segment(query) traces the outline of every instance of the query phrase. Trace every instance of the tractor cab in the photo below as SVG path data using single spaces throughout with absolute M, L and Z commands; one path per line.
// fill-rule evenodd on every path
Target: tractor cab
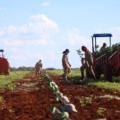
M 4 59 L 4 53 L 3 55 L 4 50 L 2 49 L 0 49 L 0 54 L 1 52 L 0 57 L 0 75 L 9 75 L 9 63 L 5 57 Z
M 112 34 L 108 33 L 103 33 L 99 34 L 93 34 L 92 39 L 92 53 L 93 53 L 98 50 L 96 49 L 100 46 L 98 45 L 97 44 L 97 38 L 100 37 L 108 37 L 109 39 L 109 45 L 111 48 L 111 40 Z
M 3 57 L 5 56 L 3 54 L 4 50 L 2 49 L 0 49 L 1 54 L 0 57 L 4 58 Z

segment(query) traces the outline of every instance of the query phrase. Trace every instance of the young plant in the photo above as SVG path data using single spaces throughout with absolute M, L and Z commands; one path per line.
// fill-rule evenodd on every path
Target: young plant
M 102 117 L 104 116 L 104 113 L 106 109 L 104 108 L 99 107 L 97 111 L 97 114 Z

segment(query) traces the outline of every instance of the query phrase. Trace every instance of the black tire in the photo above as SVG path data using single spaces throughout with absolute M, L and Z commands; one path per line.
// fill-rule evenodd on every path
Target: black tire
M 101 74 L 101 70 L 99 66 L 95 66 L 95 71 L 96 79 L 100 79 Z
M 86 69 L 86 78 L 90 78 L 90 79 L 94 77 L 90 74 L 89 70 Z
M 105 79 L 106 80 L 110 82 L 112 82 L 112 75 L 113 77 L 112 66 L 110 64 L 106 64 L 105 69 L 104 75 Z

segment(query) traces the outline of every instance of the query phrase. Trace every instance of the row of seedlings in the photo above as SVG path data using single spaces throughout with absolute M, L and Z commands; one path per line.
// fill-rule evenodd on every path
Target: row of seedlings
M 77 112 L 77 111 L 74 105 L 70 103 L 70 102 L 67 96 L 63 95 L 63 93 L 61 93 L 56 83 L 50 78 L 48 74 L 45 74 L 44 79 L 46 81 L 47 81 L 49 89 L 53 92 L 55 96 L 55 100 L 58 102 L 62 102 L 63 106 L 55 107 L 56 106 L 51 107 L 51 109 L 53 116 L 53 120 L 68 120 L 69 118 L 69 113 L 72 112 Z

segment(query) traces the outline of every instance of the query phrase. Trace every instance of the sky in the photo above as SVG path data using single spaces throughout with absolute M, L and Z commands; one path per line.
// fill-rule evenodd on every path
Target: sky
M 65 49 L 69 49 L 71 51 L 68 55 L 69 62 L 71 63 L 72 68 L 79 68 L 81 65 L 80 57 L 75 50 L 81 49 L 81 46 L 84 45 L 92 52 L 91 36 L 96 33 L 110 33 L 113 35 L 112 40 L 112 44 L 120 43 L 120 14 L 119 16 L 120 8 L 120 0 L 0 0 L 0 49 L 4 49 L 4 54 L 5 58 L 9 61 L 10 67 L 18 67 L 23 66 L 30 67 L 34 67 L 36 62 L 41 59 L 43 64 L 43 68 L 57 68 L 62 69 L 62 53 Z M 97 38 L 97 43 L 100 48 L 105 41 L 109 46 L 109 38 L 105 38 Z

